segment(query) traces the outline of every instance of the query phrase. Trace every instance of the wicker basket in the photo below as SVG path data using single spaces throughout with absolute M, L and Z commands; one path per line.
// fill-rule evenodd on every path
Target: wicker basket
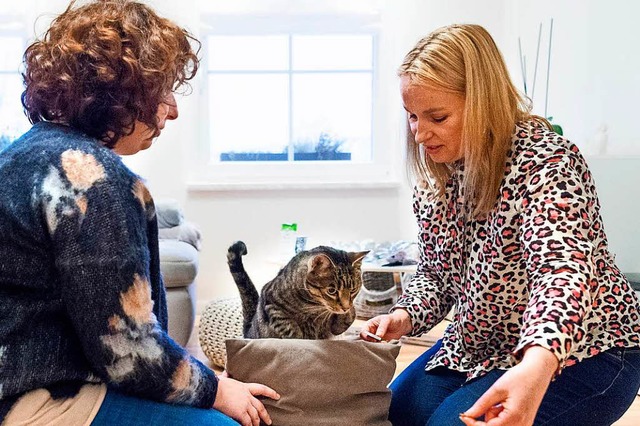
M 397 293 L 395 281 L 393 273 L 383 272 L 363 272 L 363 284 L 361 289 L 354 301 L 357 319 L 368 319 L 381 314 L 386 314 L 393 307 L 397 300 Z
M 201 347 L 204 353 L 214 366 L 224 368 L 226 364 L 226 348 L 225 343 L 226 339 L 242 337 L 242 328 L 243 322 L 241 302 L 239 298 L 233 298 L 229 299 L 220 299 L 211 301 L 205 308 L 200 320 L 199 327 L 199 339 Z

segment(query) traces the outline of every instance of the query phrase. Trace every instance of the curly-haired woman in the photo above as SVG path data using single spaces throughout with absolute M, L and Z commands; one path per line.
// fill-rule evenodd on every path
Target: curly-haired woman
M 173 93 L 195 75 L 199 62 L 190 44 L 198 42 L 186 31 L 141 3 L 124 0 L 97 0 L 80 6 L 73 2 L 53 22 L 43 37 L 26 48 L 23 103 L 33 127 L 0 154 L 0 357 L 0 422 L 7 424 L 102 424 L 153 425 L 176 424 L 223 425 L 241 423 L 248 426 L 271 421 L 258 396 L 279 397 L 274 390 L 260 384 L 245 384 L 226 377 L 218 377 L 167 336 L 167 314 L 164 289 L 160 271 L 154 203 L 143 182 L 122 163 L 119 155 L 130 155 L 149 147 L 168 121 L 179 117 Z

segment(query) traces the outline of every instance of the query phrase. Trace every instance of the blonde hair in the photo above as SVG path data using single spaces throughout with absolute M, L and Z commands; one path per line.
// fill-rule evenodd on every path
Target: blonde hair
M 505 62 L 491 35 L 482 26 L 471 24 L 456 24 L 437 29 L 417 43 L 407 55 L 398 71 L 398 76 L 408 76 L 412 83 L 433 85 L 443 90 L 462 95 L 465 99 L 462 138 L 465 165 L 464 169 L 463 188 L 465 196 L 465 204 L 474 217 L 483 216 L 494 207 L 503 175 L 507 153 L 511 145 L 511 138 L 517 122 L 536 121 L 551 127 L 545 119 L 532 115 L 530 100 L 519 92 L 511 81 Z M 408 166 L 427 188 L 433 189 L 437 195 L 443 196 L 445 185 L 452 172 L 453 164 L 436 163 L 428 158 L 409 130 L 408 135 Z

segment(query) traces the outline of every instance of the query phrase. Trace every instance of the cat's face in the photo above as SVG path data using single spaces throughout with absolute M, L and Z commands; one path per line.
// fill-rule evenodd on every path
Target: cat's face
M 368 252 L 348 252 L 343 262 L 337 263 L 325 254 L 316 254 L 308 260 L 308 270 L 306 280 L 306 287 L 312 297 L 327 310 L 336 314 L 346 314 L 351 310 L 354 300 L 362 285 L 361 262 Z

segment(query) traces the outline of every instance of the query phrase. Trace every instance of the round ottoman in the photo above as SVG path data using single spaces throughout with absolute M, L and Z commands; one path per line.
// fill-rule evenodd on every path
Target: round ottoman
M 219 299 L 209 302 L 201 315 L 199 327 L 199 339 L 200 345 L 204 353 L 214 366 L 221 368 L 225 368 L 226 360 L 226 348 L 225 343 L 226 339 L 243 337 L 242 330 L 243 322 L 241 302 L 239 298 L 231 298 L 227 299 Z

